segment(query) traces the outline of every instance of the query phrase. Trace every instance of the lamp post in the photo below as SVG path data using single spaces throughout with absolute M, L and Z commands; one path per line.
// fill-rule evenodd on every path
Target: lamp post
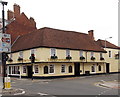
M 106 43 L 107 39 L 113 38 L 111 37 L 107 37 L 109 38 L 105 38 L 105 50 L 106 48 Z
M 3 90 L 5 87 L 5 83 L 4 85 L 5 82 L 4 77 L 5 79 L 6 73 L 6 53 L 4 52 L 2 52 L 2 60 L 3 74 Z M 5 19 L 4 10 L 4 6 L 7 5 L 8 2 L 2 1 L 0 1 L 0 3 L 1 3 L 3 7 L 2 12 L 2 33 L 5 33 Z

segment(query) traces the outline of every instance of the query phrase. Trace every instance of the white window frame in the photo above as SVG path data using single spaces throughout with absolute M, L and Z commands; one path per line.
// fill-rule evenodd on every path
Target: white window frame
M 68 55 L 71 56 L 70 51 L 69 49 L 66 49 L 66 57 L 68 57 Z
M 108 57 L 111 58 L 112 58 L 112 51 L 108 51 Z
M 24 65 L 22 66 L 22 74 L 24 74 L 28 73 L 27 72 L 27 67 L 28 66 Z M 24 72 L 24 68 L 23 67 L 25 67 L 26 71 L 25 73 Z
M 50 55 L 53 56 L 55 55 L 56 57 L 56 48 L 51 48 Z
M 80 51 L 80 57 L 84 56 L 83 55 L 83 51 Z
M 91 67 L 91 73 L 96 73 L 96 65 L 94 63 Z M 92 71 L 92 67 L 94 67 L 94 71 Z
M 61 73 L 66 73 L 66 65 L 63 64 L 61 65 Z M 64 70 L 62 71 L 62 70 Z M 63 72 L 64 71 L 64 72 Z
M 94 57 L 94 52 L 91 52 L 91 57 Z
M 20 74 L 15 72 L 21 71 L 20 70 L 20 66 L 11 65 L 13 66 L 9 66 L 8 69 L 8 71 L 7 71 L 9 75 L 18 75 Z M 11 72 L 9 69 L 9 68 L 11 68 Z M 17 69 L 17 70 L 16 71 L 16 69 Z
M 39 73 L 39 69 L 39 65 L 36 64 L 35 66 L 34 64 L 34 73 L 37 74 Z M 36 72 L 36 67 L 37 65 L 38 71 L 38 72 Z
M 23 51 L 20 51 L 19 53 L 19 57 L 22 58 L 23 58 Z
M 35 54 L 36 49 L 31 49 L 30 51 L 30 55 L 32 54 L 36 55 Z
M 49 66 L 49 74 L 54 74 L 55 73 L 55 65 L 51 64 Z M 54 72 L 51 73 L 50 70 L 51 72 L 50 68 L 51 70 L 51 66 L 53 66 L 53 70 Z

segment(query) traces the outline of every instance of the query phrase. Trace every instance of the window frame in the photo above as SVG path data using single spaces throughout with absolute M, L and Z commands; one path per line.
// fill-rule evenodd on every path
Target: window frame
M 54 74 L 55 72 L 55 65 L 51 64 L 49 66 L 49 74 Z M 53 72 L 51 72 L 51 67 L 53 66 L 52 70 L 53 68 Z
M 24 65 L 22 67 L 22 74 L 26 74 L 27 72 L 27 67 L 28 66 Z M 26 70 L 25 71 L 24 73 L 24 66 Z
M 34 72 L 35 74 L 39 74 L 39 65 L 35 64 L 34 67 Z M 36 70 L 36 66 L 37 68 L 37 73 Z
M 74 73 L 73 72 L 73 68 L 71 68 L 71 72 L 70 71 L 70 67 L 72 67 L 71 64 L 68 68 L 68 73 Z
M 112 58 L 112 51 L 108 51 L 108 57 L 111 58 Z
M 69 49 L 66 49 L 66 57 L 71 56 L 70 51 Z
M 56 56 L 57 55 L 56 52 L 56 48 L 51 48 L 50 51 L 50 56 Z
M 63 63 L 61 66 L 61 73 L 66 73 L 66 67 Z

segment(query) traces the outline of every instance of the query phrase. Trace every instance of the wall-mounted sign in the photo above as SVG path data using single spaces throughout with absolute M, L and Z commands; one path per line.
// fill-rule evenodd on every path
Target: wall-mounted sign
M 0 52 L 11 52 L 11 38 L 10 34 L 8 34 L 0 33 Z

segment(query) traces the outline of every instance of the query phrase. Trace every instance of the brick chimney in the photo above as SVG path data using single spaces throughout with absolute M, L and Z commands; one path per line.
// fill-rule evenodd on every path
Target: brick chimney
M 20 16 L 20 6 L 16 4 L 14 4 L 14 17 L 17 18 Z
M 7 12 L 7 20 L 12 20 L 10 19 L 14 18 L 14 14 L 13 11 L 9 10 Z
M 89 29 L 88 34 L 93 41 L 94 39 L 94 30 L 90 30 Z
M 34 28 L 36 28 L 36 21 L 35 23 L 34 18 L 30 17 L 30 19 L 29 19 L 31 23 L 31 26 Z

